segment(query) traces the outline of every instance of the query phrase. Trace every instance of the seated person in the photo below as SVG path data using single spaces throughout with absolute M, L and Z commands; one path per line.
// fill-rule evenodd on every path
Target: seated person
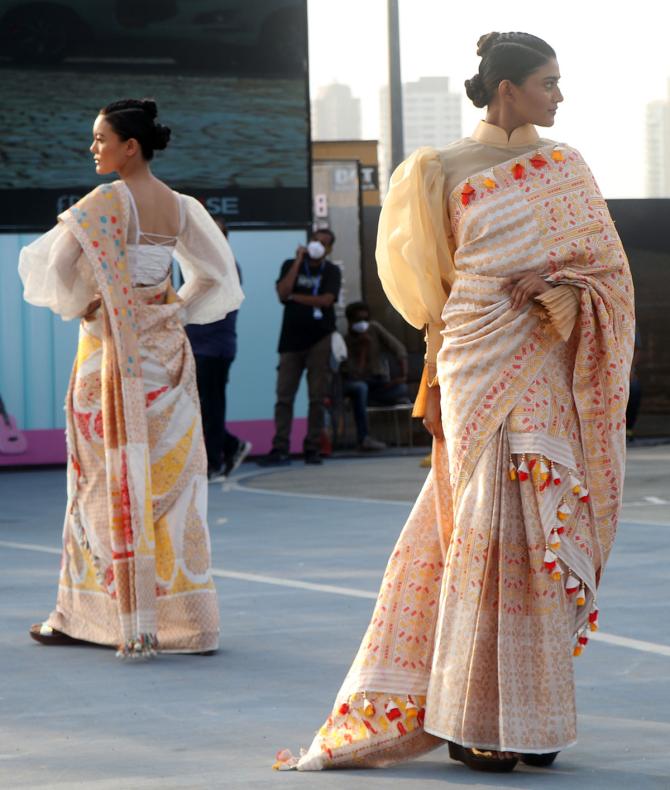
M 368 305 L 363 302 L 356 302 L 348 305 L 345 312 L 348 324 L 348 329 L 345 339 L 349 356 L 343 367 L 343 395 L 351 397 L 355 416 L 359 449 L 366 450 L 378 450 L 385 448 L 385 444 L 368 436 L 367 405 L 394 405 L 400 403 L 410 403 L 406 382 L 407 374 L 407 352 L 403 344 L 377 322 L 371 321 Z M 393 358 L 398 362 L 399 374 L 397 378 L 391 379 L 387 355 Z

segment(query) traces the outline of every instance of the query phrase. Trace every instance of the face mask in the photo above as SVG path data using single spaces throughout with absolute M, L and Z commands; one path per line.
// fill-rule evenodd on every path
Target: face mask
M 318 260 L 324 257 L 326 253 L 326 249 L 322 243 L 316 240 L 313 240 L 308 243 L 307 250 L 309 255 L 313 260 Z
M 359 333 L 363 333 L 367 331 L 369 327 L 369 322 L 362 320 L 352 324 L 351 328 L 355 332 Z

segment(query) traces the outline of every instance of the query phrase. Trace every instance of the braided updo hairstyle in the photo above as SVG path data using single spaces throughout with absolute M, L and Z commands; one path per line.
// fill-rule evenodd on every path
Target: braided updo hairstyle
M 492 32 L 480 37 L 477 43 L 477 55 L 481 57 L 478 73 L 465 82 L 466 93 L 476 107 L 481 108 L 487 106 L 494 97 L 501 81 L 509 80 L 516 85 L 521 85 L 528 76 L 557 55 L 552 47 L 539 37 L 523 32 Z
M 110 125 L 116 134 L 124 141 L 132 138 L 137 140 L 141 148 L 144 159 L 149 161 L 153 158 L 155 150 L 162 150 L 166 148 L 171 136 L 171 129 L 157 122 L 157 106 L 154 99 L 126 99 L 113 102 L 101 109 L 100 113 Z

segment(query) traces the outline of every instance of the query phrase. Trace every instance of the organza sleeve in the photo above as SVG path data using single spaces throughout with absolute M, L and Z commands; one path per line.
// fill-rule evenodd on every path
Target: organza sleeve
M 240 306 L 243 296 L 232 250 L 223 234 L 204 207 L 193 197 L 180 195 L 185 218 L 175 249 L 175 257 L 178 261 L 184 278 L 184 284 L 177 293 L 183 300 L 187 315 L 186 323 L 205 324 L 219 320 Z
M 442 325 L 441 314 L 455 276 L 451 250 L 451 233 L 447 205 L 445 174 L 438 152 L 433 148 L 424 147 L 417 150 L 394 171 L 381 212 L 377 240 L 376 255 L 379 275 L 386 294 L 390 301 L 409 323 L 417 328 L 426 327 L 427 350 L 426 363 L 433 379 L 440 332 Z
M 92 269 L 77 240 L 64 224 L 60 223 L 21 250 L 19 260 L 19 274 L 24 286 L 24 297 L 27 302 L 36 306 L 47 307 L 66 320 L 82 316 L 95 297 L 96 291 L 96 283 Z

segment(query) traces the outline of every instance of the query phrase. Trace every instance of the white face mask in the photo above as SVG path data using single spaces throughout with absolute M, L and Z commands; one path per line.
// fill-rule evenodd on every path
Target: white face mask
M 369 327 L 369 322 L 362 320 L 351 325 L 352 331 L 359 333 L 363 333 L 367 331 Z
M 319 260 L 324 257 L 326 253 L 326 249 L 320 241 L 316 240 L 313 240 L 308 243 L 307 249 L 309 256 L 314 260 Z

